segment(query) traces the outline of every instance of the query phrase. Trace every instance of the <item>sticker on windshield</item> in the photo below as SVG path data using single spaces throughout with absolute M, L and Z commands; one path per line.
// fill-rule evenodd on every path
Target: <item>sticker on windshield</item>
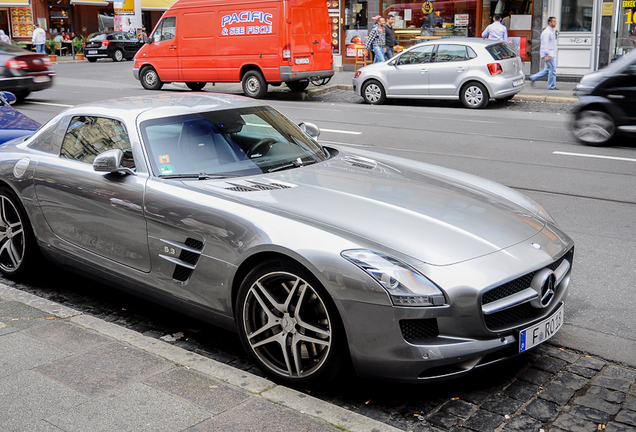
M 169 155 L 160 155 L 158 156 L 159 160 L 159 163 L 168 163 L 170 162 L 170 158 Z
M 162 175 L 169 175 L 174 173 L 174 167 L 170 165 L 164 165 L 160 167 L 161 176 Z

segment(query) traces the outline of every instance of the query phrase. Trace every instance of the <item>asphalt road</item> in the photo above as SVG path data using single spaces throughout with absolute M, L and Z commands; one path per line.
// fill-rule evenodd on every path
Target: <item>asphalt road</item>
M 486 110 L 474 111 L 465 109 L 456 104 L 429 102 L 401 102 L 383 106 L 369 106 L 344 98 L 326 96 L 311 102 L 268 101 L 294 121 L 311 121 L 322 129 L 321 141 L 328 145 L 353 145 L 449 167 L 491 179 L 524 192 L 544 206 L 576 243 L 574 275 L 566 308 L 566 324 L 555 340 L 556 344 L 636 367 L 636 307 L 633 296 L 636 273 L 636 149 L 627 142 L 619 143 L 621 147 L 601 148 L 584 147 L 575 142 L 568 128 L 570 104 L 529 103 L 493 104 Z M 17 108 L 38 121 L 44 122 L 68 106 L 91 101 L 123 96 L 149 95 L 132 76 L 132 62 L 99 61 L 93 64 L 85 63 L 57 65 L 56 85 L 51 89 L 34 94 Z M 205 89 L 235 92 L 241 88 L 236 85 L 219 85 Z M 171 92 L 188 91 L 181 85 L 166 85 L 163 90 Z

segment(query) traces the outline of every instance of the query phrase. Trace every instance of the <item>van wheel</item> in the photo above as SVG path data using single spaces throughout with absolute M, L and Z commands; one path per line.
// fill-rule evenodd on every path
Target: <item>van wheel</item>
M 263 76 L 259 71 L 251 70 L 246 73 L 243 77 L 242 82 L 242 87 L 245 95 L 256 99 L 260 99 L 265 97 L 267 93 L 267 84 Z
M 158 75 L 154 68 L 148 66 L 142 69 L 140 78 L 142 85 L 145 89 L 152 90 L 160 90 L 164 83 L 160 80 Z
M 118 49 L 114 52 L 112 59 L 113 58 L 114 63 L 115 62 L 121 62 L 123 59 L 124 61 L 124 54 L 122 50 Z
M 200 91 L 204 88 L 207 83 L 205 82 L 189 82 L 185 84 L 190 90 L 195 91 Z
M 309 81 L 295 81 L 291 82 L 287 82 L 286 84 L 289 89 L 293 92 L 298 92 L 303 91 L 308 87 L 309 83 Z
M 487 89 L 480 83 L 472 82 L 465 85 L 461 90 L 460 97 L 461 101 L 465 107 L 470 108 L 477 109 L 484 108 L 488 105 L 489 101 L 489 95 Z

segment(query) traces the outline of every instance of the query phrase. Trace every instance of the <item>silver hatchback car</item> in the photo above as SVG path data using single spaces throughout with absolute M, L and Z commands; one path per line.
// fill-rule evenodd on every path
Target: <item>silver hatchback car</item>
M 521 59 L 512 49 L 502 42 L 479 38 L 456 38 L 431 41 L 415 45 L 385 62 L 369 65 L 356 72 L 353 81 L 353 90 L 369 104 L 383 104 L 387 98 L 445 99 L 454 100 L 460 99 L 466 108 L 484 108 L 491 98 L 502 101 L 507 101 L 524 88 L 524 76 Z

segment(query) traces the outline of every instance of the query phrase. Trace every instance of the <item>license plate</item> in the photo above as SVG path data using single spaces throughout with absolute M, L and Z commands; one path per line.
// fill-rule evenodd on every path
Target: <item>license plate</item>
M 539 323 L 520 331 L 519 338 L 519 352 L 523 352 L 548 340 L 556 334 L 563 324 L 564 318 L 564 307 L 562 304 L 559 309 L 549 317 Z
M 51 78 L 48 76 L 35 76 L 37 77 L 33 77 L 33 82 L 36 83 L 47 83 L 51 81 Z
M 97 50 L 90 50 L 89 49 L 88 54 L 96 54 L 98 53 Z
M 295 64 L 309 64 L 310 62 L 309 58 L 296 58 L 295 60 Z
M 517 79 L 519 80 L 514 80 L 512 84 L 513 87 L 517 87 L 523 84 L 524 82 L 524 80 L 522 79 Z

